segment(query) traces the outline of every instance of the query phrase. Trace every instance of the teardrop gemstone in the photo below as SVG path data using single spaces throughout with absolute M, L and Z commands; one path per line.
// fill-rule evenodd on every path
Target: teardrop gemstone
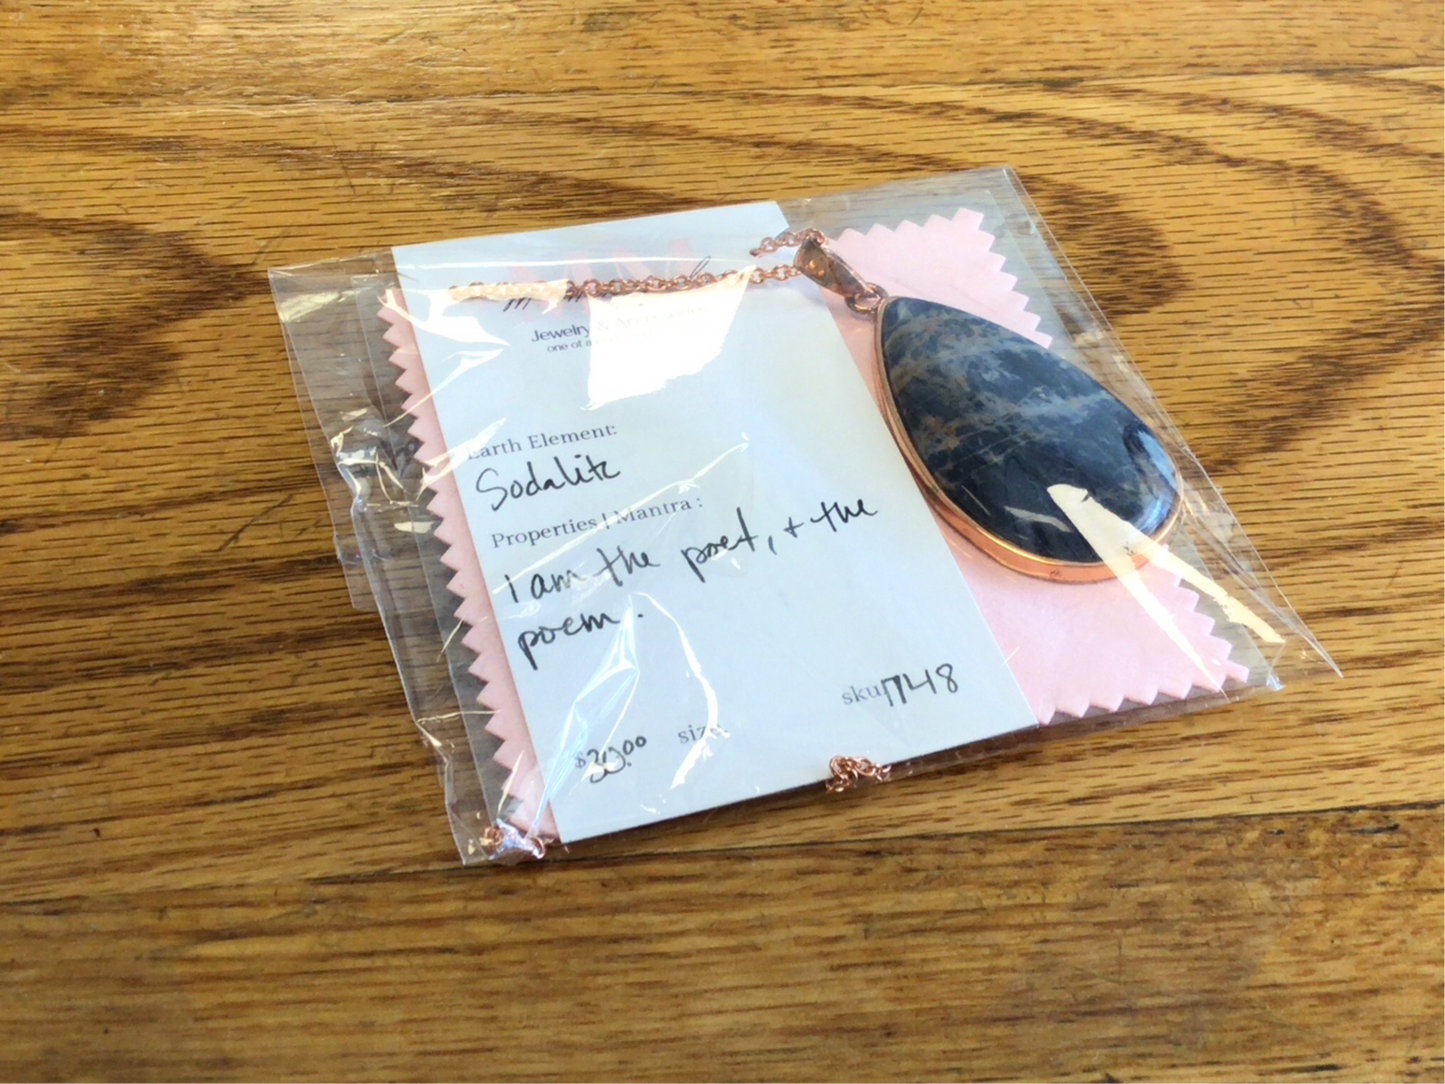
M 966 519 L 1003 544 L 989 552 L 1018 551 L 1018 559 L 1003 562 L 1038 575 L 1054 575 L 1029 563 L 1092 566 L 1103 572 L 1102 560 L 1047 492 L 1050 486 L 1065 484 L 1085 490 L 1105 508 L 1150 537 L 1157 537 L 1169 524 L 1179 500 L 1179 475 L 1157 436 L 1138 415 L 1079 367 L 1008 329 L 953 307 L 901 296 L 887 300 L 878 315 L 879 354 L 901 428 L 917 457 L 913 467 Z

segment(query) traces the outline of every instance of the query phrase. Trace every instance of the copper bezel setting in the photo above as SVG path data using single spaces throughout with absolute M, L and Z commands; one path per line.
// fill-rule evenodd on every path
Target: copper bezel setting
M 1058 583 L 1096 584 L 1116 577 L 1108 562 L 1073 562 L 1044 557 L 1031 553 L 992 533 L 972 519 L 949 498 L 932 476 L 904 427 L 893 396 L 883 354 L 882 331 L 884 310 L 897 298 L 887 298 L 874 308 L 874 360 L 882 398 L 884 418 L 897 445 L 926 497 L 943 520 L 983 553 L 1013 571 Z M 1174 465 L 1175 492 L 1180 495 L 1166 520 L 1148 539 L 1157 546 L 1162 544 L 1177 523 L 1182 505 L 1182 478 Z M 1133 566 L 1137 568 L 1149 560 L 1152 545 L 1130 554 Z

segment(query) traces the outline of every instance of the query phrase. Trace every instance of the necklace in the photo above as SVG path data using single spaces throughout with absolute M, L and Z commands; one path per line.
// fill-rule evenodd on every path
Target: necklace
M 1183 482 L 1162 441 L 1142 418 L 1081 368 L 1019 334 L 963 310 L 917 298 L 894 297 L 861 276 L 832 250 L 820 230 L 806 229 L 763 240 L 750 254 L 757 257 L 796 247 L 794 262 L 770 268 L 635 279 L 470 284 L 450 290 L 453 299 L 564 301 L 639 293 L 670 293 L 743 280 L 754 286 L 803 276 L 841 297 L 851 311 L 874 322 L 875 355 L 887 425 L 927 499 L 942 519 L 987 555 L 1014 571 L 1059 582 L 1095 582 L 1113 577 L 1118 555 L 1099 555 L 1051 493 L 1060 486 L 1078 492 L 1138 532 L 1148 543 L 1125 554 L 1135 566 L 1148 558 L 1148 544 L 1161 542 L 1179 519 Z

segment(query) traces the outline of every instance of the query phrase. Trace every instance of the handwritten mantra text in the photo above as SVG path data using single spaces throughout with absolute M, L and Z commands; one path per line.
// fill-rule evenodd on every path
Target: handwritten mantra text
M 819 502 L 819 513 L 799 520 L 790 515 L 776 534 L 759 535 L 751 528 L 741 507 L 735 507 L 736 530 L 679 550 L 679 555 L 700 584 L 709 582 L 704 568 L 740 551 L 755 555 L 763 547 L 774 556 L 779 556 L 777 537 L 785 535 L 794 540 L 808 533 L 815 534 L 825 528 L 835 534 L 855 521 L 878 513 L 867 508 L 862 498 L 851 502 Z M 514 603 L 534 602 L 599 581 L 608 581 L 620 588 L 636 577 L 663 567 L 663 562 L 645 551 L 628 550 L 620 545 L 610 552 L 600 547 L 595 550 L 599 564 L 593 569 L 545 573 L 539 572 L 520 582 L 504 574 L 504 586 Z M 533 671 L 540 669 L 536 649 L 578 636 L 584 636 L 622 623 L 620 618 L 606 611 L 569 615 L 558 625 L 543 624 L 522 631 L 517 637 L 517 647 Z

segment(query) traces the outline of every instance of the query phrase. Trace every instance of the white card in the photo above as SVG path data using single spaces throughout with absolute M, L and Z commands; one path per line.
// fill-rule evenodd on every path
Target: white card
M 804 280 L 567 302 L 452 301 L 449 287 L 480 282 L 636 277 L 748 268 L 748 249 L 788 227 L 777 205 L 760 203 L 517 235 L 401 247 L 394 255 L 442 430 L 464 505 L 561 838 L 572 841 L 828 779 L 830 758 L 845 755 L 888 764 L 1034 725 L 1033 718 L 814 285 Z

